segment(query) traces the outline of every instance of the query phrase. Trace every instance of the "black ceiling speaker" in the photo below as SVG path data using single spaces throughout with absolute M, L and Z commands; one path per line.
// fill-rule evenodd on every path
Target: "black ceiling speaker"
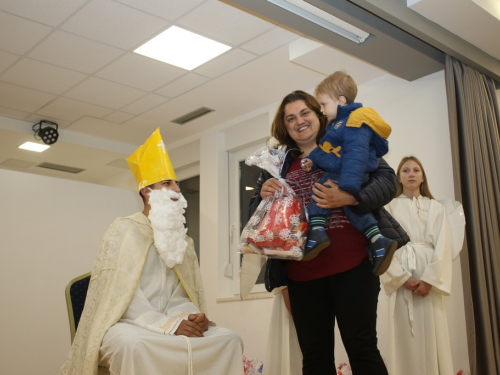
M 32 128 L 35 134 L 35 139 L 40 140 L 47 145 L 51 145 L 57 142 L 59 136 L 58 129 L 58 124 L 47 120 L 41 120 L 38 124 L 34 124 Z

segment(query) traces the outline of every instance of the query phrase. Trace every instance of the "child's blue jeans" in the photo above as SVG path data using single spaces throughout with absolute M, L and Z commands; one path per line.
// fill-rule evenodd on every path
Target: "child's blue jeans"
M 346 215 L 351 224 L 360 232 L 363 233 L 370 228 L 374 226 L 378 226 L 378 223 L 374 216 L 371 212 L 364 214 L 356 214 L 351 210 L 349 206 L 344 206 L 343 208 Z M 309 217 L 319 216 L 328 218 L 331 213 L 331 209 L 325 209 L 317 207 L 316 203 L 311 197 L 308 210 Z M 338 183 L 340 177 L 340 173 L 333 173 L 325 172 L 324 176 L 317 182 L 324 184 L 327 180 L 331 180 L 336 183 Z M 363 183 L 367 182 L 369 178 L 367 173 L 364 178 Z

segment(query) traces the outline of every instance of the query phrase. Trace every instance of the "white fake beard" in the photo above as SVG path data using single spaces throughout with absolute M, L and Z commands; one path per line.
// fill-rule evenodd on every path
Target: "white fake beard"
M 172 190 L 164 188 L 160 190 L 151 190 L 149 196 L 149 203 L 151 207 L 148 217 L 151 223 L 154 233 L 154 242 L 161 259 L 164 261 L 167 267 L 171 268 L 178 264 L 182 264 L 187 247 L 187 242 L 185 238 L 187 228 L 184 227 L 185 221 L 184 213 L 187 206 L 187 202 L 183 195 Z M 171 199 L 179 199 L 175 201 Z

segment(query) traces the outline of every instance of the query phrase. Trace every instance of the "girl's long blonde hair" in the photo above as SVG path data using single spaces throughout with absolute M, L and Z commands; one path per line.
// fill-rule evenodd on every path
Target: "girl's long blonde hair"
M 422 172 L 423 177 L 423 181 L 420 186 L 420 194 L 425 197 L 427 197 L 431 199 L 435 199 L 431 193 L 430 190 L 424 168 L 423 168 L 422 164 L 417 157 L 413 156 L 407 156 L 402 158 L 400 162 L 397 170 L 398 184 L 396 196 L 402 195 L 403 191 L 403 186 L 400 180 L 400 172 L 403 165 L 408 161 L 412 161 L 416 162 L 419 166 Z

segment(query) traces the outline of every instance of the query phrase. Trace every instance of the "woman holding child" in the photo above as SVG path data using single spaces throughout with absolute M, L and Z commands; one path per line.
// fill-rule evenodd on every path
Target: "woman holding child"
M 335 183 L 328 181 L 323 184 L 316 183 L 323 174 L 322 170 L 307 172 L 301 169 L 301 160 L 310 154 L 325 133 L 326 120 L 321 111 L 321 107 L 314 97 L 302 91 L 295 91 L 284 98 L 278 109 L 272 126 L 271 135 L 290 150 L 283 164 L 282 177 L 295 182 L 292 187 L 303 202 L 308 202 L 312 195 L 318 207 L 331 209 L 324 228 L 332 242 L 310 261 L 286 261 L 273 259 L 267 261 L 266 287 L 269 291 L 287 285 L 283 295 L 285 300 L 288 294 L 300 346 L 303 356 L 303 375 L 336 374 L 334 354 L 334 326 L 336 320 L 354 374 L 386 375 L 387 371 L 377 346 L 376 317 L 378 295 L 380 288 L 379 277 L 373 274 L 373 267 L 366 250 L 368 243 L 366 237 L 349 223 L 342 207 L 348 205 L 357 212 L 364 213 L 381 208 L 394 197 L 396 189 L 395 172 L 380 158 L 378 169 L 370 174 L 370 179 L 355 195 L 341 191 Z M 257 183 L 256 192 L 249 209 L 250 214 L 255 211 L 261 200 L 281 189 L 280 183 L 264 171 Z

